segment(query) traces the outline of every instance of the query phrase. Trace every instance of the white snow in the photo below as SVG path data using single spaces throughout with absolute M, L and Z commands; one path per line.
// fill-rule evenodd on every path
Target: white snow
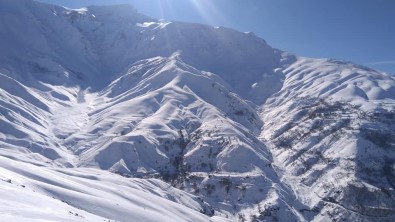
M 395 80 L 393 76 L 343 61 L 299 57 L 274 49 L 252 33 L 243 33 L 228 28 L 159 20 L 140 14 L 130 6 L 92 6 L 79 9 L 71 9 L 25 0 L 14 1 L 0 0 L 0 220 L 17 221 L 235 221 L 312 221 L 351 219 L 359 220 L 394 219 L 394 140 Z

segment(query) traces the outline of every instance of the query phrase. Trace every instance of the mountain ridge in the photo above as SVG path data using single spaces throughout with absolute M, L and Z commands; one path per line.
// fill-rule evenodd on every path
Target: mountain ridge
M 26 212 L 18 218 L 17 209 L 0 207 L 14 218 L 24 219 L 37 215 L 62 221 L 85 219 L 74 214 L 78 208 L 93 221 L 98 217 L 119 221 L 156 220 L 160 215 L 168 220 L 185 221 L 189 215 L 197 221 L 235 221 L 309 221 L 353 219 L 358 220 L 394 219 L 395 206 L 391 202 L 394 197 L 395 171 L 394 144 L 395 80 L 392 76 L 343 61 L 298 57 L 271 47 L 263 40 L 253 35 L 225 28 L 216 28 L 204 25 L 161 21 L 139 14 L 134 10 L 120 6 L 71 9 L 24 0 L 20 1 L 0 1 L 1 40 L 0 47 L 0 119 L 0 153 L 4 163 L 0 172 L 2 187 L 22 194 L 36 197 L 49 204 L 47 196 L 66 202 L 70 207 L 70 213 L 60 210 L 54 215 Z M 128 204 L 147 204 L 138 198 L 145 198 L 154 202 L 149 207 L 161 213 L 144 213 Z M 21 190 L 24 182 L 35 186 L 40 192 L 34 194 L 33 190 Z M 110 201 L 91 201 L 83 196 L 88 193 L 98 198 L 106 198 Z M 162 206 L 172 200 L 175 211 Z M 93 191 L 89 191 L 86 184 L 97 183 Z M 135 184 L 150 187 L 153 182 L 155 188 L 136 188 Z M 132 211 L 123 210 L 120 203 L 130 206 Z M 27 168 L 9 167 L 19 162 Z M 114 187 L 114 192 L 104 188 L 104 184 Z M 28 172 L 29 164 L 39 173 Z M 50 175 L 45 181 L 38 173 Z M 25 202 L 12 201 L 16 207 Z M 32 33 L 31 39 L 20 33 Z M 69 195 L 78 190 L 82 195 Z M 56 181 L 60 176 L 65 184 Z M 141 196 L 133 198 L 136 191 Z

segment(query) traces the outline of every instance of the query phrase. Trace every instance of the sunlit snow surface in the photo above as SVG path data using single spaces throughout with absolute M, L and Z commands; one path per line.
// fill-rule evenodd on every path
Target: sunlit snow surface
M 297 57 L 270 47 L 254 34 L 196 24 L 159 21 L 140 14 L 129 6 L 88 7 L 81 9 L 70 9 L 23 0 L 13 1 L 0 0 L 0 220 L 13 221 L 220 221 L 232 220 L 262 221 L 385 220 L 393 220 L 395 211 L 395 128 L 395 80 L 392 76 L 343 61 Z

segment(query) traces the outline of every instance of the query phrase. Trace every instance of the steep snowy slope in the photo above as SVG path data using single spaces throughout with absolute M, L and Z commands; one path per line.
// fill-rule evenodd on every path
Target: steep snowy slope
M 277 165 L 281 168 L 282 179 L 290 185 L 300 200 L 314 209 L 311 213 L 318 220 L 350 220 L 390 220 L 394 218 L 395 208 L 394 202 L 395 194 L 395 82 L 395 77 L 355 65 L 334 60 L 298 58 L 300 59 L 285 69 L 286 78 L 282 90 L 272 96 L 263 107 L 261 114 L 265 123 L 262 137 L 271 142 L 270 147 Z
M 3 52 L 0 57 L 0 67 L 3 73 L 22 81 L 36 79 L 57 85 L 73 85 L 77 84 L 82 87 L 90 87 L 98 91 L 112 81 L 114 76 L 125 72 L 133 62 L 158 56 L 170 56 L 177 51 L 181 51 L 185 62 L 199 69 L 213 72 L 219 74 L 236 89 L 238 93 L 254 101 L 263 102 L 267 97 L 281 88 L 281 81 L 282 75 L 273 71 L 282 62 L 280 52 L 267 45 L 265 41 L 252 34 L 241 33 L 227 28 L 215 28 L 204 25 L 175 22 L 161 22 L 137 13 L 132 7 L 127 5 L 100 7 L 91 7 L 78 10 L 73 10 L 26 0 L 11 1 L 1 0 L 4 7 L 0 8 L 1 34 L 3 40 L 0 44 L 0 48 Z M 238 81 L 241 75 L 246 81 Z M 270 80 L 271 84 L 267 85 L 265 80 Z
M 0 185 L 1 189 L 0 210 L 3 221 L 115 221 L 222 221 L 223 219 L 214 217 L 210 218 L 200 213 L 205 210 L 204 202 L 189 194 L 178 190 L 165 183 L 158 180 L 128 179 L 100 170 L 83 168 L 73 169 L 50 168 L 39 167 L 11 160 L 0 156 Z
M 230 220 L 265 221 L 319 221 L 332 219 L 379 220 L 394 220 L 395 156 L 394 151 L 395 79 L 391 76 L 349 63 L 333 60 L 300 58 L 272 48 L 251 33 L 243 33 L 225 28 L 216 28 L 203 25 L 161 21 L 139 14 L 130 6 L 89 7 L 81 9 L 70 9 L 24 0 L 12 1 L 0 0 L 0 169 L 1 185 L 0 213 L 5 213 L 9 220 L 40 220 L 81 221 L 85 220 L 150 221 L 210 221 Z M 20 197 L 25 196 L 41 200 L 39 206 Z M 50 214 L 45 209 L 56 207 L 55 213 Z M 29 210 L 20 210 L 21 206 L 30 206 Z
M 246 215 L 252 214 L 256 211 L 267 211 L 269 217 L 273 216 L 285 220 L 296 220 L 300 217 L 294 207 L 300 208 L 290 190 L 279 183 L 277 176 L 271 166 L 271 156 L 265 145 L 255 137 L 259 134 L 262 123 L 252 107 L 225 87 L 226 83 L 214 74 L 199 71 L 183 62 L 177 53 L 168 58 L 158 57 L 135 63 L 126 74 L 117 79 L 101 92 L 92 93 L 76 88 L 68 88 L 46 85 L 53 90 L 50 93 L 36 90 L 30 94 L 11 95 L 8 91 L 32 90 L 18 82 L 4 76 L 9 82 L 3 87 L 2 96 L 6 105 L 2 110 L 4 123 L 16 132 L 3 131 L 2 154 L 11 158 L 39 165 L 63 167 L 90 167 L 102 169 L 128 177 L 160 178 L 179 188 L 199 196 L 207 203 L 200 211 L 208 215 L 218 214 L 233 217 L 240 211 L 247 211 Z M 35 103 L 44 105 L 30 108 L 38 113 L 34 117 L 31 110 L 19 115 L 20 111 L 13 109 L 21 103 L 27 109 Z M 296 206 L 288 205 L 291 200 Z
M 34 84 L 39 80 L 56 85 L 73 85 L 77 82 L 86 87 L 85 82 L 100 73 L 96 55 L 89 48 L 89 44 L 70 22 L 62 17 L 58 16 L 56 10 L 60 7 L 46 5 L 27 0 L 21 0 L 13 1 L 1 0 L 0 17 L 0 34 L 1 38 L 0 45 L 0 62 L 1 72 L 26 83 Z

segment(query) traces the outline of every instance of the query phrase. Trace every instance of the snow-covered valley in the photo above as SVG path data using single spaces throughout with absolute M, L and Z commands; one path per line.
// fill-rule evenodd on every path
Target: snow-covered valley
M 0 0 L 0 216 L 7 221 L 324 221 L 332 220 L 390 221 L 395 219 L 395 77 L 344 61 L 298 57 L 273 48 L 252 33 L 244 33 L 221 27 L 217 28 L 198 24 L 160 21 L 138 13 L 131 6 L 93 6 L 81 9 L 71 9 L 24 0 L 10 1 Z

